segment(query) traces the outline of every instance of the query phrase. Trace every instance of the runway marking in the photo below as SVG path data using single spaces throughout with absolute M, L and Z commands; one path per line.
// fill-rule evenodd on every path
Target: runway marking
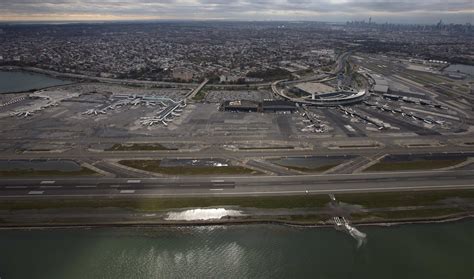
M 28 192 L 28 195 L 41 195 L 45 192 L 43 191 L 32 191 Z
M 395 175 L 423 174 L 438 173 L 445 173 L 454 172 L 451 170 L 432 170 L 428 171 L 409 171 L 387 172 L 373 172 L 349 174 L 320 174 L 298 175 L 290 175 L 280 176 L 279 178 L 285 179 L 294 178 L 302 178 L 307 177 L 305 178 L 318 177 L 329 177 L 352 176 L 357 177 L 364 176 L 370 177 L 372 176 Z M 276 178 L 273 176 L 230 176 L 226 177 L 227 180 L 234 179 L 242 180 L 243 179 L 248 179 L 259 180 L 271 178 Z M 146 180 L 159 180 L 162 178 L 150 178 Z M 474 170 L 461 170 L 464 172 L 474 172 Z M 450 152 L 453 153 L 461 153 L 459 152 Z M 450 154 L 449 152 L 446 154 Z
M 63 111 L 58 113 L 50 117 L 52 118 L 56 118 L 61 115 L 67 112 L 67 110 L 65 110 Z
M 316 190 L 304 190 L 284 191 L 252 192 L 225 192 L 219 193 L 219 195 L 226 196 L 250 195 L 288 194 L 309 194 L 328 193 L 345 192 L 349 193 L 354 192 L 369 192 L 401 190 L 406 190 L 441 189 L 464 188 L 474 188 L 474 184 L 464 184 L 466 185 L 424 186 L 402 187 L 374 188 L 354 189 L 338 189 Z M 150 193 L 152 194 L 136 194 L 135 197 L 157 196 L 155 197 L 166 196 L 206 196 L 206 193 L 195 193 L 169 194 L 163 193 L 164 194 L 155 193 L 157 194 Z M 68 195 L 60 194 L 50 194 L 51 197 L 85 197 L 110 196 L 110 194 L 80 194 L 76 195 L 66 194 Z M 0 198 L 24 198 L 28 195 L 1 195 Z M 135 193 L 135 190 L 121 190 L 120 194 L 131 194 Z M 30 191 L 33 192 L 44 192 L 42 191 Z
M 54 188 L 58 189 L 56 188 L 62 188 L 62 186 L 40 186 L 41 189 L 56 189 Z
M 253 195 L 258 194 L 256 195 L 263 194 L 285 194 L 308 193 L 330 193 L 343 192 L 341 193 L 348 192 L 380 192 L 398 190 L 414 190 L 433 189 L 437 189 L 466 188 L 470 188 L 474 187 L 474 183 L 469 185 L 457 185 L 425 186 L 391 187 L 385 187 L 387 188 L 380 187 L 376 188 L 350 189 L 338 189 L 316 190 L 305 190 L 283 191 L 261 192 L 231 192 L 223 193 L 223 195 L 248 195 L 252 194 Z
M 54 181 L 41 181 L 40 185 L 41 184 L 43 185 L 46 184 L 53 184 L 56 182 Z
M 363 192 L 380 191 L 403 190 L 411 190 L 434 189 L 438 189 L 461 188 L 473 188 L 474 185 L 454 185 L 450 186 L 431 186 L 409 187 L 402 187 L 380 188 L 354 189 L 342 189 L 320 190 L 304 190 L 282 191 L 256 192 L 225 192 L 220 195 L 251 195 L 280 194 L 306 194 L 315 193 L 313 194 L 322 193 L 349 192 Z M 198 195 L 202 195 L 202 193 L 193 193 L 191 194 L 140 194 L 137 196 L 181 196 Z
M 76 186 L 76 188 L 95 188 L 98 186 L 94 185 L 80 185 Z
M 389 175 L 400 175 L 419 174 L 442 173 L 452 173 L 454 170 L 432 170 L 428 171 L 411 171 L 389 172 L 370 172 L 357 174 L 320 174 L 298 175 L 290 175 L 278 177 L 281 179 L 298 178 L 326 177 L 338 177 L 342 176 L 367 177 Z M 240 180 L 251 179 L 256 180 L 269 179 L 267 178 L 275 179 L 274 176 L 263 175 L 261 176 L 226 176 L 225 178 L 228 180 L 232 180 L 236 179 Z M 454 152 L 442 152 L 448 154 L 455 154 L 464 152 L 467 153 L 472 153 L 472 151 L 458 151 Z M 163 178 L 147 178 L 146 181 L 157 181 L 164 180 Z M 64 178 L 60 181 L 77 181 L 77 178 Z M 25 178 L 20 181 L 38 181 L 38 179 L 30 178 Z M 17 181 L 20 179 L 3 179 L 3 181 Z M 474 172 L 474 170 L 462 170 L 462 172 Z
M 226 183 L 213 183 L 212 186 L 234 186 L 234 183 L 233 182 L 230 182 Z
M 141 180 L 127 180 L 127 183 L 132 184 L 136 184 L 141 183 Z
M 7 186 L 4 188 L 9 189 L 24 189 L 29 187 L 27 186 Z
M 122 190 L 121 189 L 120 194 L 131 194 L 135 193 L 135 190 Z
M 208 190 L 212 191 L 222 191 L 225 189 L 219 188 L 212 188 Z
M 225 180 L 211 180 L 212 183 L 220 183 L 225 182 Z
M 290 185 L 295 184 L 295 182 L 289 181 L 287 182 L 281 182 L 278 184 L 285 185 Z

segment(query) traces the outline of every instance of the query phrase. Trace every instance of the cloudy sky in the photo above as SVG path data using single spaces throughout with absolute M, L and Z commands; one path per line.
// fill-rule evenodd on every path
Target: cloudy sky
M 468 22 L 473 23 L 474 5 L 474 0 L 308 0 L 163 0 L 29 0 L 0 0 L 0 20 L 25 20 L 29 21 L 44 20 L 127 20 L 142 19 L 146 20 L 155 19 L 190 19 L 194 20 L 211 19 L 244 20 L 299 20 L 332 21 L 362 20 L 371 17 L 376 22 L 415 23 L 435 23 L 441 19 L 445 22 L 464 23 Z

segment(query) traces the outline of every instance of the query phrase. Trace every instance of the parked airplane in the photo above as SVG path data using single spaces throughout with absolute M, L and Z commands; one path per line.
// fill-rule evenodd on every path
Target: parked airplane
M 156 106 L 156 103 L 152 101 L 145 101 L 145 105 L 148 106 Z
M 13 116 L 22 117 L 28 117 L 33 115 L 33 113 L 28 111 L 16 111 L 18 112 L 14 112 L 10 114 L 13 118 Z
M 83 114 L 89 115 L 93 115 L 106 114 L 106 112 L 107 111 L 103 110 L 90 109 L 82 113 Z
M 140 104 L 142 102 L 141 99 L 136 99 L 132 101 L 131 100 L 131 105 L 136 106 Z

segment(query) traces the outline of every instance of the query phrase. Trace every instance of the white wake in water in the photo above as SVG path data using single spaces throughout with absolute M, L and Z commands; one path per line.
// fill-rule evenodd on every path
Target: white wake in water
M 346 223 L 345 226 L 348 232 L 353 238 L 357 240 L 357 242 L 358 248 L 362 246 L 366 241 L 367 236 L 365 233 L 361 232 L 354 227 L 353 227 Z

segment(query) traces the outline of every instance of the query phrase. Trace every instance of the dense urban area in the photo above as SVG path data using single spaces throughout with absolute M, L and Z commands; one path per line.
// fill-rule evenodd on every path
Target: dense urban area
M 122 78 L 161 81 L 200 81 L 207 77 L 211 82 L 232 83 L 254 83 L 274 79 L 288 78 L 315 71 L 328 71 L 335 61 L 336 56 L 345 50 L 352 49 L 368 53 L 383 53 L 398 58 L 406 58 L 454 63 L 473 64 L 473 29 L 470 24 L 456 25 L 439 23 L 431 26 L 416 25 L 377 24 L 370 21 L 350 22 L 343 24 L 301 22 L 186 22 L 136 23 L 44 25 L 11 25 L 5 24 L 0 26 L 0 65 L 30 66 L 65 73 L 72 73 L 100 77 Z

